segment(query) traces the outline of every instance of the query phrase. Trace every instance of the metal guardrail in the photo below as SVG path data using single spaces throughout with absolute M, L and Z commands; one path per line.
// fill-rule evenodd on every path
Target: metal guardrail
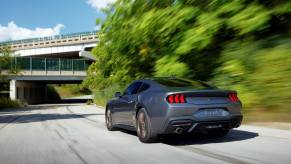
M 42 48 L 57 47 L 71 45 L 80 45 L 96 43 L 98 42 L 100 37 L 103 34 L 96 32 L 98 31 L 91 31 L 93 32 L 88 32 L 76 33 L 65 35 L 59 35 L 46 37 L 40 38 L 27 39 L 21 40 L 9 41 L 0 43 L 0 48 L 7 47 L 9 47 L 11 51 L 16 52 L 14 51 L 25 50 L 34 49 L 38 48 Z
M 86 32 L 74 33 L 63 35 L 58 35 L 45 37 L 35 38 L 25 39 L 12 41 L 0 42 L 0 46 L 6 45 L 19 44 L 35 42 L 44 41 L 48 41 L 58 39 L 65 39 L 77 37 L 89 36 L 93 35 L 97 35 L 97 32 L 99 31 L 93 31 L 89 32 Z

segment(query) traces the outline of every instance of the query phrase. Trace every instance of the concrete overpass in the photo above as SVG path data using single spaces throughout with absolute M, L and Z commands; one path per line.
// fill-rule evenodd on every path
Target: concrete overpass
M 38 103 L 49 99 L 46 94 L 46 84 L 80 83 L 86 76 L 86 71 L 89 65 L 95 60 L 90 52 L 92 48 L 96 46 L 99 40 L 99 34 L 95 31 L 91 32 L 77 33 L 72 34 L 47 37 L 20 40 L 4 42 L 0 43 L 0 47 L 10 47 L 13 53 L 13 58 L 10 64 L 11 69 L 17 70 L 20 72 L 15 75 L 9 77 L 10 81 L 10 98 L 14 100 L 18 99 L 19 100 L 25 101 L 31 104 Z

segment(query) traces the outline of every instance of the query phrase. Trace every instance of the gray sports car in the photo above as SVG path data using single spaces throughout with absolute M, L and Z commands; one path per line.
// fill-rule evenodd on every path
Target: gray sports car
M 211 135 L 219 136 L 220 137 L 226 135 L 230 129 L 235 128 L 240 126 L 242 119 L 242 112 L 241 114 L 242 105 L 239 99 L 238 99 L 236 91 L 228 90 L 222 90 L 211 86 L 203 82 L 171 77 L 158 77 L 160 78 L 143 79 L 135 81 L 127 87 L 127 88 L 122 95 L 119 91 L 115 93 L 115 98 L 107 102 L 105 114 L 107 128 L 111 131 L 119 128 L 123 128 L 136 131 L 141 142 L 156 142 L 161 134 L 181 134 L 202 131 L 206 132 Z

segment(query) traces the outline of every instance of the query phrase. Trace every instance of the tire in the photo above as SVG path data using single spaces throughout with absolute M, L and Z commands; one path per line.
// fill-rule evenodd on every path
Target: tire
M 158 141 L 158 135 L 153 133 L 151 126 L 150 120 L 144 108 L 141 108 L 138 113 L 137 116 L 137 134 L 140 141 L 144 143 L 153 143 Z
M 108 108 L 107 110 L 106 108 L 105 117 L 106 126 L 109 131 L 113 131 L 117 130 L 114 126 L 114 124 L 112 120 L 112 114 L 110 109 Z
M 229 132 L 229 129 L 220 129 L 218 130 L 209 131 L 208 134 L 208 135 L 212 137 L 222 137 L 226 136 Z

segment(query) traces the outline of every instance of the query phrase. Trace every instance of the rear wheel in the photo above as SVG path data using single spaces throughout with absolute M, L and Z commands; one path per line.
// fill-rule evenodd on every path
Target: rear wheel
M 156 142 L 158 141 L 158 137 L 157 135 L 153 133 L 152 128 L 151 130 L 150 120 L 148 116 L 145 111 L 145 109 L 141 108 L 143 109 L 140 109 L 137 115 L 137 134 L 139 138 L 140 141 L 145 143 L 149 143 Z
M 112 120 L 112 114 L 110 109 L 108 108 L 105 113 L 105 119 L 107 128 L 109 131 L 113 131 L 117 129 L 115 128 Z
M 229 131 L 229 129 L 220 129 L 218 130 L 208 131 L 208 135 L 214 137 L 223 137 L 227 135 Z

